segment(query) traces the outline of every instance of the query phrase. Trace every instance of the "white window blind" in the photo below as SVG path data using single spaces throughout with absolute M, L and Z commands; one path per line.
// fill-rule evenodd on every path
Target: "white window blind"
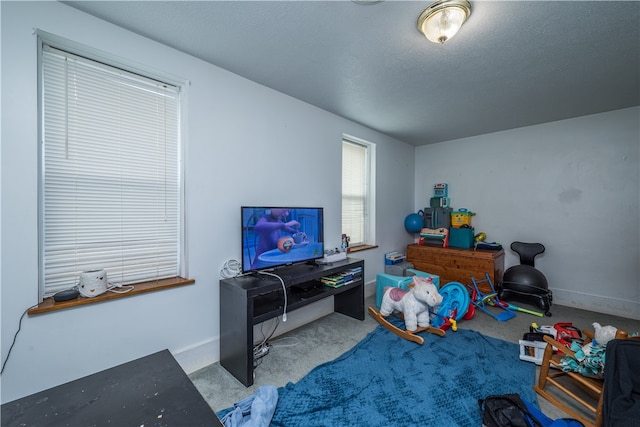
M 179 88 L 44 45 L 42 52 L 42 113 L 41 238 L 40 290 L 42 298 L 76 285 L 81 271 L 105 268 L 110 284 L 125 284 L 177 276 L 181 273 L 182 224 L 181 157 L 179 127 Z
M 343 140 L 342 177 L 342 232 L 350 237 L 350 245 L 355 246 L 365 244 L 366 234 L 367 182 L 367 147 L 363 145 L 345 139 Z

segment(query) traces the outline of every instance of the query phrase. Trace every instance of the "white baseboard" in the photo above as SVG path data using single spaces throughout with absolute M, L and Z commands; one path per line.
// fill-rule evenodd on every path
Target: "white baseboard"
M 631 301 L 613 298 L 609 296 L 587 294 L 578 292 L 552 288 L 553 296 L 552 306 L 554 304 L 576 308 L 600 313 L 604 313 L 631 319 L 640 320 L 640 301 Z
M 175 358 L 186 373 L 190 374 L 220 360 L 220 339 L 217 337 L 179 350 L 171 351 Z M 279 321 L 278 326 L 274 334 L 276 336 L 283 334 L 332 313 L 333 311 L 333 297 L 329 297 L 304 307 L 304 309 L 291 312 L 287 314 L 287 322 Z M 263 338 L 261 328 L 264 323 L 263 331 L 271 332 L 275 324 L 275 320 L 271 319 L 262 324 L 254 325 L 254 343 L 258 343 Z M 375 281 L 365 284 L 365 298 L 375 294 L 376 290 Z
M 172 352 L 175 358 L 182 368 L 188 375 L 220 360 L 219 347 L 220 349 L 219 341 L 220 342 L 219 338 L 211 339 L 189 347 Z
M 364 294 L 365 292 L 365 298 L 369 297 L 376 294 L 376 282 L 374 279 L 374 281 L 367 283 L 365 283 L 365 289 Z

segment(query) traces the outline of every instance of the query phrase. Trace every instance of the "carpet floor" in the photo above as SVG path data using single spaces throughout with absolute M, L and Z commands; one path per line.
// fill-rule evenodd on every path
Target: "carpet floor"
M 279 336 L 275 320 L 267 322 L 263 326 L 266 336 L 276 327 L 275 337 L 269 340 L 271 347 L 268 355 L 258 361 L 254 386 L 245 387 L 217 363 L 208 366 L 189 375 L 196 386 L 215 411 L 224 409 L 252 394 L 262 385 L 285 386 L 290 382 L 297 383 L 317 366 L 332 361 L 355 346 L 378 327 L 378 323 L 368 315 L 363 322 L 339 314 L 334 313 Z M 571 322 L 579 328 L 590 328 L 592 322 L 598 322 L 604 325 L 612 325 L 630 331 L 640 331 L 640 321 L 561 306 L 552 306 L 553 317 L 541 318 L 519 312 L 516 317 L 505 322 L 499 322 L 484 313 L 477 313 L 472 319 L 459 322 L 459 332 L 448 331 L 444 338 L 434 337 L 445 341 L 463 330 L 476 331 L 486 336 L 500 339 L 515 345 L 532 322 L 540 324 L 552 324 L 556 322 Z M 551 418 L 558 418 L 566 415 L 540 397 L 538 403 L 543 412 Z M 369 296 L 365 302 L 367 306 L 375 306 L 375 296 Z M 531 386 L 533 381 L 526 385 Z
M 517 359 L 519 349 L 516 344 L 485 336 L 475 331 L 461 330 L 444 338 L 433 335 L 426 336 L 423 346 L 401 339 L 379 326 L 354 347 L 336 359 L 316 367 L 297 383 L 290 383 L 279 389 L 279 399 L 271 426 L 387 426 L 392 419 L 400 425 L 421 426 L 435 425 L 476 427 L 482 423 L 477 400 L 493 394 L 517 393 L 531 401 L 535 401 L 535 394 L 529 385 L 533 383 L 535 376 L 535 366 Z

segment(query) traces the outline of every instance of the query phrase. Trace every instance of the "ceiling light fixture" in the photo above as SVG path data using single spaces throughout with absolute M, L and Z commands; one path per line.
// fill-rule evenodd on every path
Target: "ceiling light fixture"
M 432 4 L 419 15 L 417 22 L 417 29 L 431 41 L 435 43 L 444 43 L 455 35 L 469 16 L 471 12 L 471 5 L 469 1 L 465 0 L 439 0 Z

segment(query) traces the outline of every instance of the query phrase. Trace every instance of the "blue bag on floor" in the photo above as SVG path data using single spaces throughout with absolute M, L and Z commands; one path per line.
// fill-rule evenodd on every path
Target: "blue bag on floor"
M 543 412 L 525 399 L 522 399 L 530 413 L 539 421 L 542 423 L 543 427 L 584 427 L 584 424 L 574 419 L 564 418 L 560 418 L 556 420 L 553 420 L 545 415 Z
M 272 386 L 260 386 L 257 392 L 244 399 L 239 402 L 235 403 L 233 408 L 223 416 L 221 420 L 225 427 L 268 427 L 275 411 L 278 399 L 278 392 L 276 387 Z

